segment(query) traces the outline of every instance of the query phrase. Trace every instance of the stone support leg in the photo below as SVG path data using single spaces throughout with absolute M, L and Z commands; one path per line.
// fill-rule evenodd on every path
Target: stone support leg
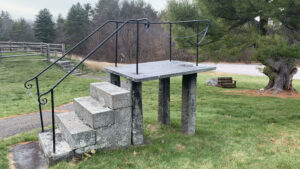
M 120 77 L 121 76 L 117 75 L 111 73 L 108 73 L 109 81 L 111 83 L 115 85 L 120 87 L 121 83 L 120 82 Z
M 130 90 L 132 99 L 132 144 L 135 145 L 139 145 L 143 144 L 144 140 L 143 133 L 143 117 L 142 98 L 142 83 L 140 82 L 136 82 L 128 81 L 127 85 Z
M 187 134 L 193 134 L 195 133 L 196 107 L 196 99 L 197 79 L 197 74 L 192 74 L 188 75 L 184 75 L 182 81 L 182 114 L 181 118 L 182 126 L 182 133 Z
M 158 101 L 159 99 L 158 108 L 158 122 L 165 125 L 170 125 L 170 78 L 166 78 L 162 79 L 159 79 L 159 96 Z

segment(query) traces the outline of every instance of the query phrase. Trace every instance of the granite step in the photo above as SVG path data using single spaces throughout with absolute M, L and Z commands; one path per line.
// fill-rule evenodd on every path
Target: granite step
M 109 126 L 114 124 L 114 111 L 105 106 L 103 100 L 99 101 L 89 96 L 88 97 L 76 98 L 74 99 L 73 104 L 75 111 L 75 112 L 82 121 L 89 126 L 94 129 L 99 129 L 97 128 Z
M 104 105 L 111 109 L 117 109 L 121 108 L 130 107 L 131 105 L 131 96 L 129 91 L 112 84 L 108 82 L 102 82 L 98 83 L 91 83 L 90 86 L 90 96 L 99 101 L 104 100 Z
M 91 128 L 83 123 L 75 113 L 76 112 L 70 112 L 66 113 L 56 114 L 57 122 L 58 126 L 62 133 L 63 137 L 72 148 L 72 149 L 76 149 L 81 148 L 92 145 L 94 145 L 96 140 L 95 132 L 96 131 Z
M 56 142 L 56 151 L 54 154 L 53 149 L 53 138 L 51 130 L 43 133 L 40 133 L 38 134 L 39 144 L 46 158 L 48 165 L 53 165 L 60 161 L 65 160 L 65 161 L 70 160 L 73 156 L 74 154 L 72 149 L 70 145 L 63 139 L 62 134 L 60 131 L 61 130 L 56 130 L 55 138 Z
M 71 62 L 67 60 L 63 61 L 58 61 L 57 64 L 61 66 L 66 66 L 71 64 Z

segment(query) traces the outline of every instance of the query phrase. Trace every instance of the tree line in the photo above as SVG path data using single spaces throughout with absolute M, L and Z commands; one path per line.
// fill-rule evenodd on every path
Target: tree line
M 0 18 L 0 40 L 25 41 L 36 41 L 48 43 L 65 43 L 68 48 L 72 47 L 103 23 L 108 20 L 117 20 L 124 21 L 128 19 L 143 18 L 148 18 L 152 21 L 160 21 L 165 13 L 159 13 L 153 9 L 151 5 L 141 0 L 133 1 L 123 0 L 125 1 L 115 0 L 99 0 L 96 4 L 94 8 L 89 4 L 83 4 L 79 3 L 72 5 L 65 19 L 60 14 L 54 22 L 51 12 L 47 9 L 42 9 L 36 16 L 34 23 L 31 24 L 22 19 L 15 21 L 12 20 L 9 13 L 2 11 Z M 169 41 L 167 37 L 168 33 L 165 28 L 159 25 L 153 25 L 148 33 L 141 24 L 140 29 L 140 52 L 141 56 L 140 61 L 146 61 L 163 59 L 167 59 L 169 54 Z M 131 63 L 135 61 L 136 49 L 136 25 L 132 25 L 125 26 L 119 33 L 118 50 L 118 60 L 124 63 Z M 116 25 L 110 24 L 90 38 L 88 41 L 78 47 L 72 54 L 81 56 L 85 56 L 109 35 L 115 29 Z M 94 54 L 91 59 L 114 62 L 115 48 L 115 39 L 113 38 L 105 44 L 105 46 Z M 174 50 L 174 58 L 179 57 L 189 60 L 195 60 L 185 49 Z M 176 43 L 172 43 L 173 49 Z

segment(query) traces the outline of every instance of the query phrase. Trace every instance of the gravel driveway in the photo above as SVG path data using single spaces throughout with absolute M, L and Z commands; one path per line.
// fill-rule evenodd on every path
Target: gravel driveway
M 261 69 L 265 66 L 257 64 L 238 64 L 220 63 L 216 64 L 212 63 L 202 63 L 198 65 L 209 66 L 213 66 L 217 67 L 216 71 L 219 72 L 228 73 L 239 74 L 255 76 L 266 76 L 258 70 L 261 68 Z M 298 72 L 294 77 L 294 79 L 300 79 L 300 67 L 298 67 L 299 71 Z

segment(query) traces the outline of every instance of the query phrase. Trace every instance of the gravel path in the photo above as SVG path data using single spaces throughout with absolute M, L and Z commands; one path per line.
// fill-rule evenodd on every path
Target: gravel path
M 39 113 L 31 113 L 31 114 L 16 116 L 17 117 L 6 118 L 0 119 L 0 138 L 3 138 L 12 136 L 23 132 L 30 131 L 37 128 L 41 128 L 40 120 L 40 116 Z M 71 104 L 64 105 L 55 109 L 56 113 L 60 113 L 64 112 L 73 111 L 73 107 L 71 102 Z M 44 126 L 49 126 L 51 123 L 51 112 L 49 111 L 45 111 L 44 113 L 43 111 L 43 116 Z
M 258 70 L 261 69 L 265 66 L 262 65 L 256 64 L 238 64 L 220 63 L 216 64 L 212 63 L 202 63 L 198 65 L 210 66 L 214 66 L 217 67 L 216 71 L 219 72 L 237 74 L 249 75 L 254 76 L 266 76 Z M 300 79 L 300 67 L 298 67 L 299 71 L 298 72 L 294 77 L 294 79 Z

